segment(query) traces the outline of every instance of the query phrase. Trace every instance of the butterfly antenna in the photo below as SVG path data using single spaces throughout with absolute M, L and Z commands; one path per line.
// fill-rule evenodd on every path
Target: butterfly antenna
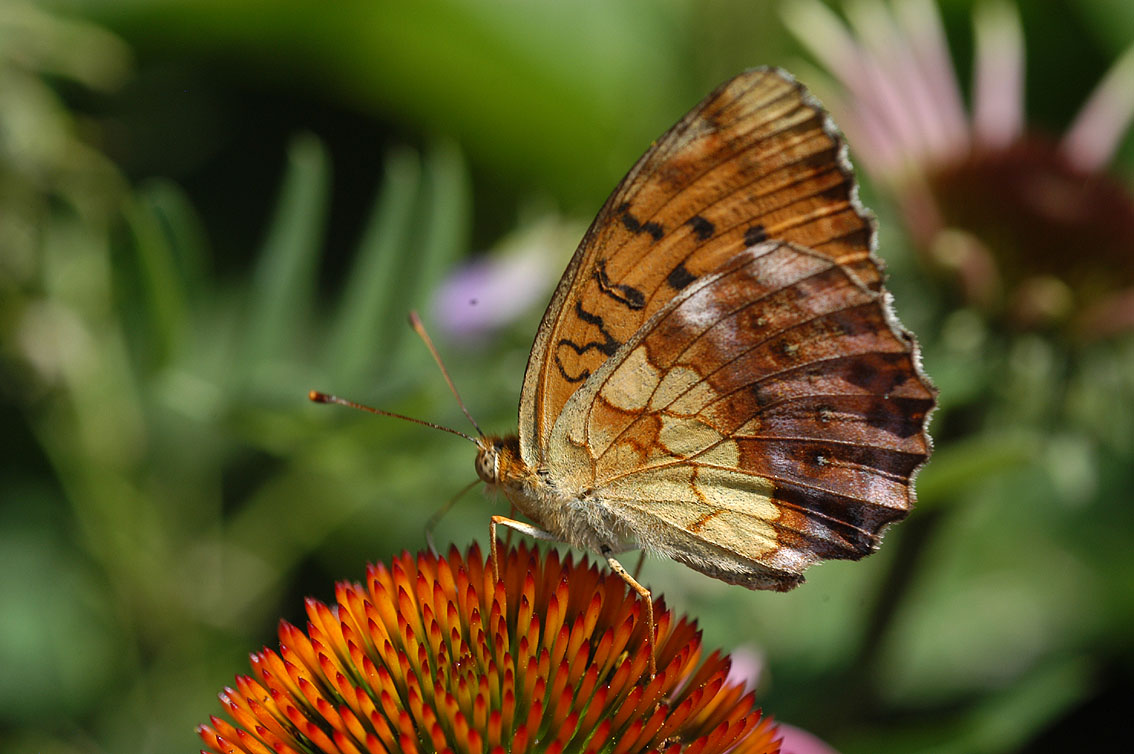
M 331 403 L 345 406 L 377 415 L 392 417 L 447 432 L 464 438 L 476 444 L 476 438 L 454 429 L 419 419 L 379 409 L 318 391 L 312 390 L 309 394 L 309 400 L 318 403 Z
M 439 354 L 416 311 L 411 311 L 409 315 L 410 325 L 423 341 L 433 357 L 457 402 L 460 408 L 480 436 L 484 437 L 484 434 L 466 407 L 459 394 L 456 387 L 447 370 Z

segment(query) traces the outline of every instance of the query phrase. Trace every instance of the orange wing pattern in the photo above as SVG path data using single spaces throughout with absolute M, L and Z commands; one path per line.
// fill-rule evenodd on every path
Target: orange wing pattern
M 635 165 L 611 195 L 583 239 L 559 285 L 539 329 L 526 372 L 520 406 L 520 447 L 525 462 L 534 469 L 545 465 L 544 450 L 555 421 L 574 392 L 650 318 L 687 287 L 745 249 L 770 238 L 795 242 L 850 268 L 869 289 L 880 290 L 882 275 L 872 255 L 874 222 L 857 201 L 855 181 L 845 157 L 845 145 L 822 108 L 801 85 L 783 71 L 765 68 L 746 71 L 718 88 L 657 141 Z
M 930 454 L 925 424 L 935 394 L 921 375 L 914 343 L 891 316 L 885 294 L 871 290 L 849 269 L 812 250 L 781 242 L 766 242 L 735 255 L 718 270 L 692 284 L 639 329 L 568 401 L 549 438 L 550 478 L 558 489 L 582 491 L 629 525 L 639 543 L 714 577 L 753 588 L 787 589 L 797 584 L 805 567 L 823 558 L 860 558 L 877 547 L 883 527 L 905 516 L 912 505 L 911 476 Z

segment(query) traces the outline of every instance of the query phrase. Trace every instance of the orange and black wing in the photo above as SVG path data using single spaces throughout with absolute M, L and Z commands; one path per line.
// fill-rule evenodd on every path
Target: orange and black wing
M 519 432 L 524 461 L 533 468 L 545 466 L 544 450 L 553 427 L 569 398 L 650 318 L 693 283 L 748 248 L 769 239 L 793 241 L 849 268 L 870 290 L 881 289 L 881 273 L 872 253 L 874 231 L 872 219 L 857 201 L 855 181 L 845 156 L 845 144 L 820 105 L 799 83 L 779 69 L 751 69 L 723 84 L 659 139 L 633 167 L 602 208 L 576 252 L 555 293 L 539 329 L 526 371 L 521 400 Z

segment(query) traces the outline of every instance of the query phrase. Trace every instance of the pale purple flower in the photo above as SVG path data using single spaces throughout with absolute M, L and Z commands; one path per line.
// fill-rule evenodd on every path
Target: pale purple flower
M 435 320 L 442 331 L 452 340 L 469 344 L 476 344 L 549 300 L 551 289 L 565 265 L 572 244 L 581 234 L 573 223 L 566 223 L 556 218 L 549 218 L 524 229 L 503 244 L 501 248 L 461 266 L 444 281 L 434 295 L 431 308 Z

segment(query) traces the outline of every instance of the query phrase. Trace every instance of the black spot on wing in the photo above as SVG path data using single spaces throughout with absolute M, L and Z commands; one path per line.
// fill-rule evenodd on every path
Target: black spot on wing
M 760 223 L 747 229 L 744 235 L 744 242 L 746 246 L 752 246 L 767 240 L 767 235 L 764 226 Z
M 578 300 L 575 307 L 577 316 L 585 322 L 595 326 L 604 339 L 602 343 L 595 341 L 579 346 L 566 339 L 559 342 L 563 344 L 569 344 L 580 354 L 593 349 L 597 349 L 607 356 L 613 355 L 622 344 L 607 331 L 604 320 L 601 316 L 590 313 L 584 309 Z
M 871 406 L 864 417 L 868 425 L 903 439 L 919 434 L 923 431 L 925 418 L 933 403 L 932 399 L 908 398 L 892 398 L 886 399 L 878 398 Z
M 699 240 L 704 241 L 710 239 L 715 232 L 715 227 L 713 223 L 698 215 L 690 219 L 688 223 Z
M 773 348 L 785 359 L 789 361 L 794 361 L 799 350 L 798 344 L 784 337 L 774 344 Z
M 636 234 L 645 232 L 651 236 L 655 241 L 661 239 L 664 235 L 664 229 L 659 223 L 652 221 L 644 223 L 640 221 L 629 211 L 630 207 L 630 203 L 624 203 L 618 207 L 617 211 L 624 226 L 631 232 Z
M 589 369 L 583 369 L 577 374 L 569 374 L 566 369 L 558 353 L 554 356 L 555 363 L 559 373 L 564 380 L 573 383 L 581 382 L 590 376 L 591 373 Z M 581 355 L 582 349 L 568 339 L 562 339 L 556 346 L 567 346 L 573 349 Z
M 749 386 L 757 406 L 762 409 L 776 401 L 779 396 L 767 385 L 762 382 L 756 382 Z
M 913 372 L 909 355 L 904 353 L 873 353 L 863 355 L 852 363 L 847 378 L 850 383 L 877 395 L 886 395 L 905 383 Z
M 631 204 L 625 202 L 618 207 L 616 211 L 625 227 L 633 233 L 638 233 L 641 229 L 641 223 L 629 212 Z
M 696 276 L 692 275 L 684 266 L 683 263 L 679 263 L 677 267 L 667 276 L 667 283 L 676 290 L 680 290 L 687 286 L 695 280 Z

